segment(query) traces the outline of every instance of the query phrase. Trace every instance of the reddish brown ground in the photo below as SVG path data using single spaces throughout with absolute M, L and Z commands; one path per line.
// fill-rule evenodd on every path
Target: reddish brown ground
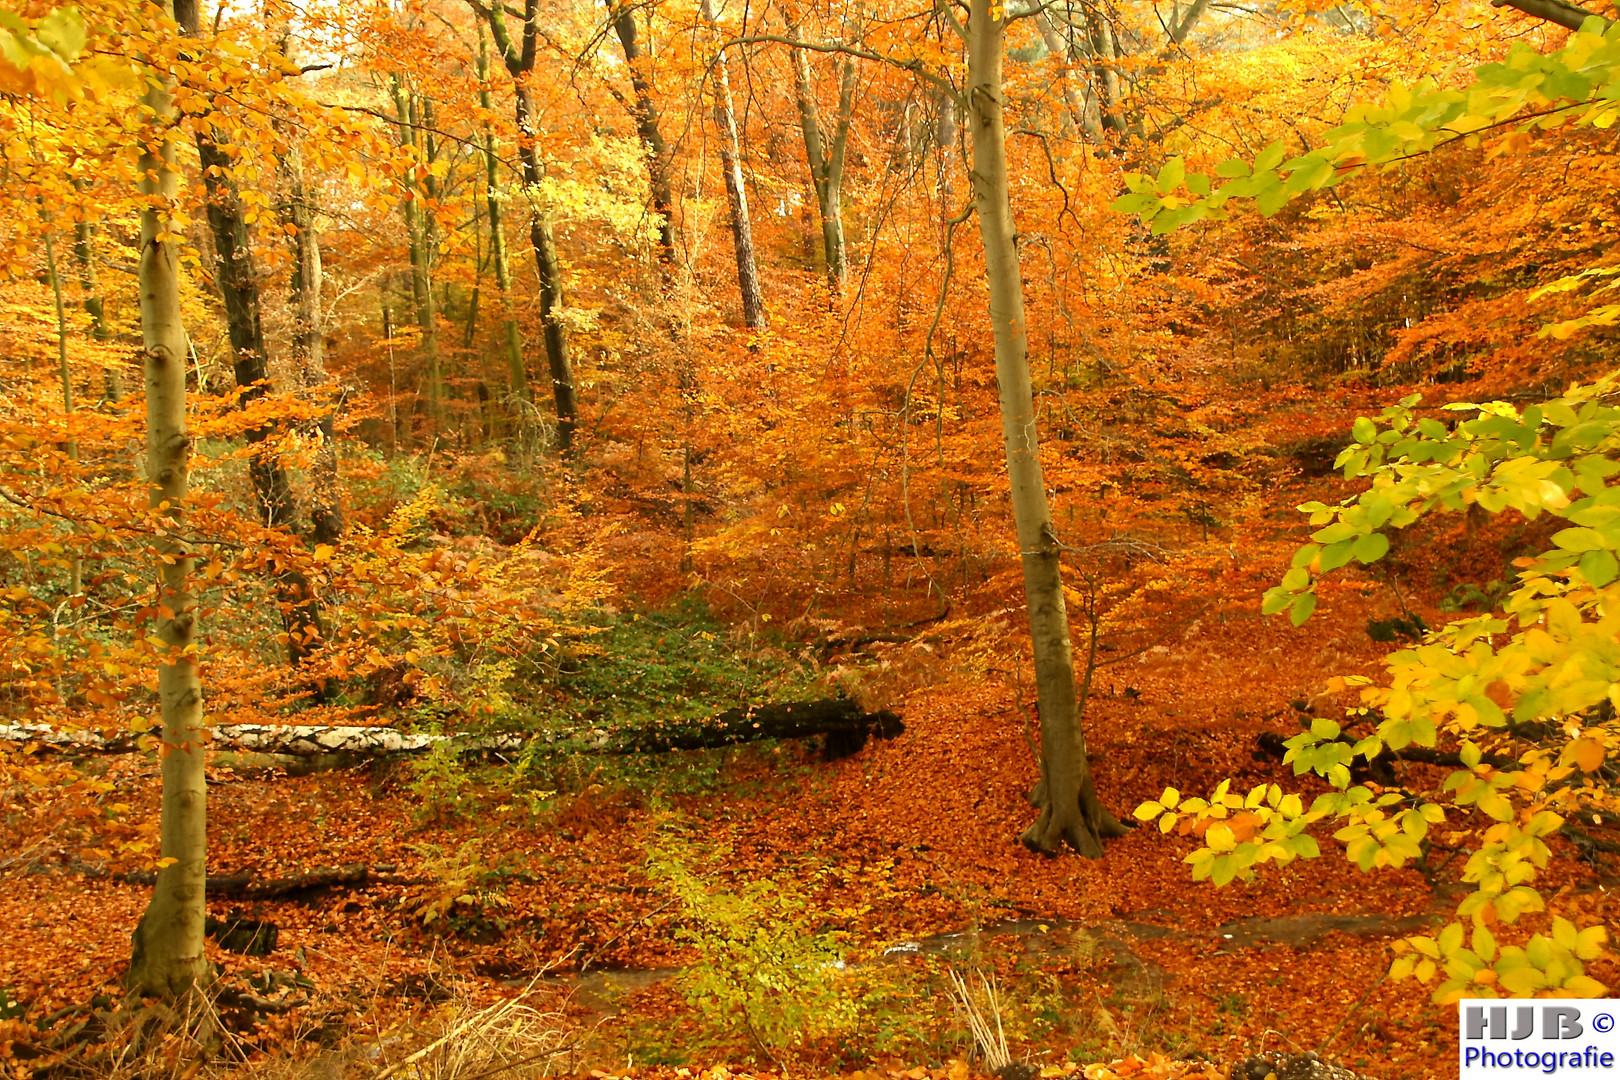
M 776 874 L 801 881 L 855 958 L 870 957 L 885 944 L 1017 919 L 1045 921 L 1049 930 L 983 939 L 977 960 L 1002 972 L 1014 1000 L 1044 998 L 1045 1020 L 1029 1019 L 1020 1053 L 1050 1063 L 1071 1047 L 1091 1061 L 1135 1049 L 1232 1062 L 1254 1048 L 1321 1047 L 1379 1078 L 1450 1075 L 1455 1010 L 1433 1006 L 1413 984 L 1380 982 L 1390 935 L 1331 935 L 1233 949 L 1218 928 L 1239 920 L 1323 912 L 1444 917 L 1453 905 L 1412 870 L 1362 875 L 1324 838 L 1325 856 L 1222 889 L 1190 881 L 1182 860 L 1194 841 L 1142 829 L 1110 844 L 1106 859 L 1042 858 L 1019 847 L 1034 768 L 1007 685 L 945 681 L 900 701 L 909 731 L 840 762 L 820 763 L 799 747 L 733 753 L 724 790 L 673 795 L 661 819 L 609 778 L 566 795 L 537 818 L 510 796 L 487 791 L 470 819 L 416 827 L 405 774 L 362 769 L 297 778 L 216 772 L 210 803 L 211 865 L 223 872 L 251 868 L 265 877 L 347 862 L 422 867 L 424 843 L 450 851 L 477 837 L 483 862 L 522 872 L 504 882 L 506 930 L 477 936 L 428 933 L 408 910 L 431 886 L 386 886 L 237 908 L 280 924 L 279 950 L 263 960 L 218 953 L 226 970 L 297 969 L 315 980 L 320 1007 L 276 1024 L 282 1033 L 341 1012 L 356 1026 L 414 1015 L 429 982 L 462 979 L 476 998 L 547 968 L 672 966 L 687 958 L 672 936 L 673 911 L 642 871 L 655 821 L 676 819 L 730 852 L 715 869 L 716 881 Z M 1328 617 L 1299 630 L 1241 608 L 1210 614 L 1150 652 L 1105 671 L 1087 726 L 1100 793 L 1121 814 L 1170 785 L 1195 794 L 1230 776 L 1237 787 L 1288 779 L 1279 763 L 1253 757 L 1256 732 L 1293 727 L 1292 701 L 1381 655 L 1359 627 L 1389 603 L 1347 588 Z M 65 869 L 79 854 L 63 802 L 45 785 L 28 804 L 23 835 L 9 839 L 0 914 L 8 942 L 0 954 L 0 984 L 41 1014 L 84 999 L 119 978 L 145 890 Z M 639 1047 L 702 1046 L 697 1020 L 673 984 L 661 983 L 617 1003 L 624 1014 L 599 1028 L 588 1064 L 619 1070 Z M 1611 920 L 1614 908 L 1563 844 L 1541 887 L 1592 918 Z M 135 819 L 154 811 L 155 763 L 124 756 L 100 763 Z M 1155 939 L 1119 934 L 1135 962 L 1056 922 L 1153 924 L 1175 932 Z M 883 970 L 927 981 L 926 962 L 902 959 Z M 574 1019 L 594 1024 L 601 1001 L 576 1001 Z M 926 994 L 920 1000 L 950 1024 L 946 1003 Z M 861 1064 L 824 1056 L 826 1070 Z M 1461 859 L 1439 873 L 1454 882 Z

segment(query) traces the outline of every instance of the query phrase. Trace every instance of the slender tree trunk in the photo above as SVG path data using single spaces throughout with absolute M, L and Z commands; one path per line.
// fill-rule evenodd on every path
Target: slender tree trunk
M 532 99 L 525 79 L 519 78 L 515 92 L 516 108 L 520 142 L 520 158 L 531 201 L 530 236 L 536 259 L 541 316 L 556 413 L 556 444 L 560 453 L 566 455 L 572 452 L 577 413 L 571 353 L 566 331 L 558 314 L 565 303 L 561 267 L 548 213 L 540 201 L 538 189 L 543 177 L 536 146 Z
M 846 243 L 842 216 L 842 178 L 856 77 L 856 70 L 852 58 L 845 58 L 840 83 L 840 103 L 838 123 L 830 148 L 824 143 L 807 50 L 793 49 L 796 94 L 806 154 L 822 228 L 822 245 L 829 283 L 835 292 L 842 291 L 847 275 Z M 795 26 L 792 36 L 798 36 Z
M 389 391 L 387 415 L 390 457 L 397 456 L 400 450 L 409 448 L 411 435 L 408 414 L 401 411 L 399 407 L 398 377 L 395 360 L 393 341 L 396 330 L 393 311 L 385 292 L 381 312 L 382 335 L 387 349 L 389 372 Z
M 482 274 L 486 264 L 481 251 L 483 234 L 483 205 L 475 198 L 472 202 L 472 218 L 469 228 L 474 240 L 473 264 L 475 277 L 472 289 L 468 295 L 463 334 L 462 351 L 467 357 L 473 356 L 477 342 L 478 319 L 482 290 Z M 481 373 L 478 385 L 483 385 Z
M 530 236 L 536 259 L 543 330 L 556 410 L 556 446 L 564 457 L 572 453 L 577 411 L 572 363 L 566 332 L 559 313 L 564 305 L 561 268 L 547 212 L 538 192 L 543 178 L 536 143 L 536 127 L 529 80 L 534 68 L 539 37 L 539 0 L 525 0 L 521 48 L 515 44 L 505 25 L 505 4 L 473 5 L 478 15 L 488 23 L 497 48 L 514 80 L 515 109 L 524 184 L 530 201 Z
M 668 264 L 676 260 L 672 191 L 668 175 L 669 155 L 660 128 L 660 116 L 652 96 L 650 83 L 642 62 L 633 8 L 626 7 L 613 15 L 614 27 L 621 44 L 630 74 L 635 100 L 635 117 L 639 136 L 648 157 L 650 191 L 654 213 L 658 217 L 660 258 Z
M 289 195 L 287 222 L 294 230 L 291 237 L 293 269 L 289 284 L 294 315 L 292 354 L 301 386 L 309 393 L 326 393 L 328 380 L 324 365 L 324 312 L 322 298 L 324 274 L 317 222 L 317 210 L 304 178 L 301 147 L 294 142 L 283 163 Z M 340 502 L 334 402 L 321 415 L 314 428 L 320 443 L 311 466 L 313 497 L 310 509 L 311 539 L 317 544 L 335 544 L 345 530 Z
M 1048 51 L 1060 59 L 1064 66 L 1058 71 L 1058 78 L 1068 112 L 1068 119 L 1073 128 L 1082 132 L 1093 142 L 1101 136 L 1100 122 L 1088 110 L 1086 96 L 1076 84 L 1069 66 L 1074 59 L 1073 52 L 1064 36 L 1060 33 L 1050 11 L 1044 10 L 1037 16 L 1037 24 Z
M 958 211 L 952 204 L 955 198 L 954 183 L 954 167 L 959 135 L 955 98 L 948 94 L 941 94 L 939 101 L 939 108 L 936 125 L 936 142 L 940 152 L 938 186 L 943 215 L 947 219 L 955 217 Z
M 435 436 L 442 431 L 443 385 L 437 334 L 437 313 L 433 291 L 430 242 L 433 231 L 431 213 L 423 204 L 423 189 L 412 185 L 401 202 L 407 233 L 412 293 L 424 360 L 427 370 L 426 391 L 427 413 Z M 391 84 L 402 145 L 420 150 L 416 132 L 416 115 L 412 96 L 407 93 L 396 74 Z
M 1168 30 L 1168 39 L 1172 46 L 1184 44 L 1209 7 L 1210 0 L 1194 0 L 1188 8 Z
M 262 325 L 259 281 L 249 233 L 236 183 L 231 174 L 232 158 L 218 143 L 215 131 L 207 125 L 197 131 L 195 139 L 206 196 L 206 215 L 214 248 L 214 277 L 225 311 L 235 379 L 244 409 L 269 394 L 269 351 Z M 270 424 L 259 424 L 245 433 L 252 450 L 248 466 L 261 520 L 267 527 L 292 530 L 296 525 L 296 507 L 287 470 L 268 443 L 275 430 Z M 288 661 L 295 666 L 302 664 L 322 635 L 311 601 L 307 576 L 297 569 L 283 568 L 276 572 L 277 596 L 288 641 Z M 179 8 L 181 32 L 193 37 L 198 35 L 196 4 L 188 3 Z
M 161 575 L 154 634 L 160 643 L 158 683 L 162 719 L 160 856 L 164 862 L 157 875 L 153 896 L 134 934 L 128 984 L 142 994 L 170 997 L 183 995 L 212 977 L 204 956 L 206 857 L 206 796 L 203 699 L 196 649 L 198 602 L 191 583 L 193 560 L 184 533 L 182 508 L 187 494 L 192 443 L 187 428 L 186 391 L 187 337 L 181 320 L 178 236 L 182 231 L 166 221 L 179 189 L 173 140 L 178 135 L 170 80 L 164 72 L 149 72 L 144 98 L 145 136 L 137 172 L 141 195 L 139 285 L 146 396 L 147 462 L 151 505 L 165 520 L 165 529 L 153 538 Z M 172 5 L 165 2 L 159 10 L 171 16 Z
M 486 196 L 492 261 L 501 302 L 504 346 L 513 412 L 519 433 L 529 429 L 532 394 L 527 376 L 520 331 L 516 316 L 503 222 L 503 209 L 499 186 L 497 145 L 492 125 L 486 122 L 483 128 L 483 146 L 485 161 Z M 480 20 L 478 69 L 480 106 L 487 112 L 493 107 L 489 84 L 487 45 L 484 23 Z
M 1042 749 L 1041 811 L 1038 820 L 1024 833 L 1023 843 L 1039 851 L 1054 853 L 1066 843 L 1088 858 L 1102 855 L 1101 839 L 1124 831 L 1097 799 L 1086 754 L 1077 699 L 1074 664 L 1061 577 L 1060 548 L 1052 527 L 1040 460 L 1027 351 L 1027 333 L 1015 229 L 1011 212 L 1002 107 L 1003 21 L 992 13 L 993 0 L 972 0 L 968 25 L 968 118 L 973 130 L 974 192 L 984 250 L 1006 454 L 1034 654 Z
M 99 277 L 95 263 L 94 240 L 95 224 L 87 218 L 82 218 L 75 223 L 74 255 L 78 269 L 83 308 L 91 318 L 92 339 L 99 342 L 108 342 L 110 335 L 105 316 L 105 302 L 99 287 Z M 116 403 L 122 400 L 124 394 L 123 375 L 115 363 L 103 368 L 103 382 L 105 398 L 110 402 Z M 73 182 L 76 191 L 83 192 L 83 181 L 75 177 Z
M 244 408 L 268 394 L 269 365 L 267 347 L 261 321 L 257 273 L 238 193 L 228 174 L 232 159 L 206 134 L 199 132 L 196 141 L 206 192 L 206 214 L 215 250 L 214 278 L 224 306 L 236 384 Z M 248 466 L 262 522 L 272 527 L 290 527 L 294 518 L 294 504 L 286 471 L 275 454 L 263 445 L 274 430 L 268 425 L 258 425 L 245 433 L 255 447 Z
M 756 263 L 747 198 L 741 165 L 738 133 L 733 109 L 726 63 L 721 55 L 714 63 L 714 119 L 720 135 L 720 150 L 726 187 L 744 321 L 748 327 L 758 329 L 766 325 L 765 307 Z M 702 0 L 702 14 L 712 27 L 719 27 L 712 0 Z
M 1126 127 L 1122 109 L 1114 34 L 1103 13 L 1088 7 L 1086 15 L 1088 30 L 1091 39 L 1096 93 L 1101 127 L 1108 131 L 1123 132 Z
M 54 228 L 50 226 L 51 214 L 41 211 L 47 226 L 45 240 L 48 274 L 53 293 L 57 326 L 57 342 L 60 378 L 65 420 L 71 432 L 75 402 L 69 359 L 67 315 L 57 257 Z M 69 594 L 76 595 L 82 591 L 82 562 L 75 553 L 70 559 L 69 576 Z M 70 434 L 64 445 L 65 456 L 72 462 L 78 462 L 78 445 Z

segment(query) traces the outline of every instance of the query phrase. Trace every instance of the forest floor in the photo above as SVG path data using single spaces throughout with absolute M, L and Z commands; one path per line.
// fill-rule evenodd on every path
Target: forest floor
M 1415 984 L 1382 981 L 1392 936 L 1446 920 L 1455 903 L 1458 865 L 1363 875 L 1334 852 L 1222 888 L 1191 881 L 1182 860 L 1194 841 L 1141 828 L 1109 844 L 1106 859 L 1042 858 L 1019 846 L 1034 768 L 1010 687 L 945 678 L 898 701 L 909 730 L 844 760 L 823 762 L 807 744 L 785 744 L 667 757 L 652 765 L 600 761 L 561 790 L 530 792 L 475 769 L 448 792 L 402 764 L 291 777 L 278 772 L 214 769 L 210 797 L 211 866 L 275 877 L 341 864 L 390 865 L 427 883 L 310 890 L 273 901 L 211 903 L 211 911 L 273 921 L 280 929 L 274 952 L 253 958 L 209 947 L 225 972 L 293 971 L 310 981 L 309 1004 L 274 1018 L 255 1035 L 262 1043 L 374 1027 L 374 1037 L 429 1016 L 448 998 L 482 1002 L 533 982 L 579 1035 L 574 1067 L 619 1074 L 636 1065 L 704 1066 L 727 1060 L 773 1065 L 734 1031 L 690 1006 L 676 972 L 694 953 L 674 932 L 681 913 L 647 867 L 660 836 L 683 838 L 689 862 L 716 891 L 773 878 L 805 903 L 805 927 L 834 934 L 848 967 L 837 975 L 860 1004 L 851 1026 L 804 1048 L 794 1064 L 829 1073 L 880 1064 L 935 1066 L 968 1053 L 944 987 L 946 966 L 995 972 L 1013 1056 L 1041 1067 L 1140 1056 L 1230 1064 L 1257 1050 L 1318 1049 L 1364 1073 L 1390 1079 L 1450 1074 L 1456 1010 L 1430 1005 Z M 1230 776 L 1237 789 L 1287 779 L 1281 763 L 1254 754 L 1257 734 L 1297 728 L 1294 706 L 1332 675 L 1380 655 L 1351 613 L 1300 631 L 1237 609 L 1202 621 L 1101 677 L 1087 727 L 1099 791 L 1121 817 L 1168 786 L 1199 793 Z M 5 846 L 0 987 L 36 1017 L 113 990 L 148 889 L 83 874 L 64 805 L 42 795 Z M 90 762 L 135 817 L 156 813 L 156 761 L 126 754 Z M 1548 879 L 1599 920 L 1612 915 L 1596 876 L 1559 846 Z
M 1011 1056 L 1060 1077 L 1087 1063 L 1127 1061 L 1087 1075 L 1217 1075 L 1255 1051 L 1318 1051 L 1378 1080 L 1455 1075 L 1456 1008 L 1430 1004 L 1426 987 L 1384 980 L 1393 938 L 1451 920 L 1464 860 L 1439 843 L 1427 868 L 1361 874 L 1324 835 L 1324 854 L 1221 887 L 1193 881 L 1183 859 L 1198 842 L 1145 827 L 1108 843 L 1106 858 L 1042 857 L 1020 846 L 1036 769 L 1023 709 L 1029 678 L 961 665 L 941 644 L 878 644 L 839 663 L 892 681 L 882 703 L 904 715 L 906 733 L 829 762 L 807 741 L 639 758 L 574 758 L 556 769 L 402 761 L 299 776 L 217 762 L 210 772 L 210 870 L 272 879 L 355 863 L 393 876 L 358 887 L 307 888 L 270 900 L 210 899 L 211 916 L 271 921 L 279 931 L 269 955 L 247 956 L 208 945 L 227 982 L 274 998 L 281 1007 L 241 1033 L 242 1047 L 281 1057 L 371 1051 L 521 993 L 565 1033 L 558 1070 L 612 1075 L 674 1069 L 725 1080 L 716 1064 L 803 1077 L 874 1069 L 916 1080 L 959 1080 L 972 1045 L 949 997 L 949 972 L 994 974 Z M 1299 534 L 1297 515 L 1281 510 L 1260 522 L 1273 546 L 1234 541 L 1229 566 L 1209 576 L 1214 601 L 1098 673 L 1085 720 L 1100 796 L 1121 818 L 1168 787 L 1201 795 L 1229 777 L 1236 791 L 1271 782 L 1310 795 L 1323 787 L 1256 750 L 1261 732 L 1293 733 L 1332 675 L 1375 672 L 1389 645 L 1371 641 L 1366 624 L 1411 610 L 1437 626 L 1446 582 L 1500 577 L 1506 544 L 1458 524 L 1443 554 L 1430 536 L 1408 560 L 1431 586 L 1397 593 L 1368 576 L 1324 586 L 1324 612 L 1300 629 L 1258 613 L 1260 592 L 1278 577 Z M 10 1040 L 31 1038 L 24 1024 L 114 997 L 150 887 L 95 870 L 133 867 L 103 847 L 110 808 L 121 822 L 156 821 L 159 765 L 151 755 L 110 755 L 67 765 L 51 752 L 6 747 L 3 765 L 38 784 L 0 799 L 0 927 L 0 1065 L 26 1067 Z M 736 1003 L 704 1011 L 727 991 L 727 971 L 689 935 L 693 903 L 730 904 L 744 963 L 817 937 L 842 963 L 786 965 L 795 984 L 754 1001 L 757 1019 L 820 1032 L 797 1047 L 768 1052 L 736 1022 Z M 1608 875 L 1559 838 L 1538 887 L 1579 924 L 1614 922 Z M 979 595 L 976 615 L 1006 622 L 1012 601 Z M 1620 974 L 1602 960 L 1589 973 L 1612 987 Z

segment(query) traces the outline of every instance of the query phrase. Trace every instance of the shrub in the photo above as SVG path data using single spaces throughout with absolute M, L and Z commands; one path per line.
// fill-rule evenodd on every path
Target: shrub
M 733 890 L 719 888 L 694 871 L 669 845 L 656 849 L 647 863 L 652 877 L 673 893 L 682 908 L 685 924 L 678 936 L 698 949 L 699 960 L 682 976 L 687 997 L 711 1023 L 746 1034 L 760 1051 L 773 1058 L 813 1039 L 837 1034 L 853 1025 L 857 1010 L 845 984 L 844 966 L 832 935 L 810 931 L 806 899 L 795 888 L 773 879 L 756 880 Z

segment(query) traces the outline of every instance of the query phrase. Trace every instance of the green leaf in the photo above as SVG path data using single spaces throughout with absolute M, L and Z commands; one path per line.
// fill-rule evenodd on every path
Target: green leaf
M 1317 598 L 1314 592 L 1309 592 L 1300 595 L 1293 603 L 1290 610 L 1290 622 L 1296 627 L 1300 626 L 1311 616 L 1317 605 Z
M 1611 583 L 1620 573 L 1620 562 L 1612 552 L 1607 550 L 1593 550 L 1586 553 L 1579 562 L 1579 570 L 1588 583 L 1597 588 L 1601 588 Z
M 1289 201 L 1290 193 L 1275 175 L 1268 173 L 1270 180 L 1255 196 L 1256 207 L 1263 216 L 1272 217 Z
M 1361 537 L 1355 542 L 1354 555 L 1358 562 L 1365 564 L 1373 562 L 1383 557 L 1389 550 L 1389 540 L 1383 533 L 1371 533 Z
M 1359 536 L 1361 531 L 1354 525 L 1341 521 L 1327 526 L 1312 534 L 1312 540 L 1322 544 L 1330 544 Z
M 1157 179 L 1157 185 L 1160 192 L 1166 195 L 1172 194 L 1181 187 L 1185 176 L 1185 163 L 1181 157 L 1177 156 L 1167 160 L 1159 172 Z
M 1238 178 L 1247 177 L 1250 173 L 1249 164 L 1237 158 L 1231 158 L 1219 164 L 1216 168 L 1216 175 L 1225 178 Z
M 1334 175 L 1334 167 L 1327 159 L 1314 154 L 1301 159 L 1298 166 L 1290 175 L 1284 189 L 1291 195 L 1317 189 L 1327 185 Z
M 1472 951 L 1485 961 L 1489 962 L 1494 958 L 1496 950 L 1495 939 L 1483 925 L 1476 925 L 1473 931 L 1471 941 Z
M 1283 160 L 1286 154 L 1286 145 L 1281 139 L 1272 143 L 1256 157 L 1253 168 L 1254 173 L 1266 172 L 1275 169 Z
M 1320 570 L 1325 573 L 1339 568 L 1350 562 L 1361 541 L 1356 538 L 1347 538 L 1323 547 L 1320 556 Z
M 56 10 L 41 21 L 36 35 L 41 42 L 49 47 L 65 61 L 72 61 L 85 48 L 87 37 L 82 17 L 74 7 L 64 7 Z
M 1364 416 L 1356 418 L 1352 426 L 1352 435 L 1360 443 L 1369 444 L 1375 441 L 1377 434 L 1377 428 L 1375 422 L 1370 418 Z
M 1160 198 L 1152 192 L 1145 193 L 1133 193 L 1120 196 L 1110 204 L 1110 209 L 1116 213 L 1138 215 L 1150 210 L 1155 210 L 1161 203 Z
M 1573 551 L 1590 551 L 1601 549 L 1604 545 L 1602 538 L 1594 529 L 1578 527 L 1561 530 L 1553 535 L 1552 540 L 1558 547 Z

